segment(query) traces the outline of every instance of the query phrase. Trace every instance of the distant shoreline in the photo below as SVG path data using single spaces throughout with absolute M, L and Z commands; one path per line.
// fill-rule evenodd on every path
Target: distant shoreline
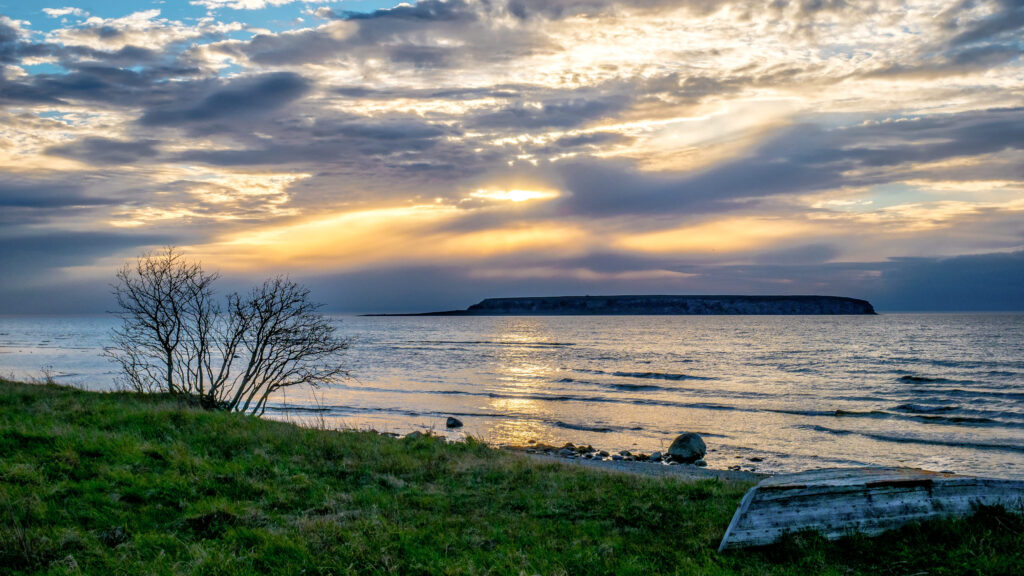
M 616 295 L 612 296 L 571 296 L 504 298 L 489 298 L 462 310 L 393 314 L 363 314 L 369 317 L 392 316 L 513 316 L 532 315 L 555 316 L 654 315 L 876 315 L 873 306 L 866 300 L 834 296 L 792 295 L 753 296 L 749 295 Z

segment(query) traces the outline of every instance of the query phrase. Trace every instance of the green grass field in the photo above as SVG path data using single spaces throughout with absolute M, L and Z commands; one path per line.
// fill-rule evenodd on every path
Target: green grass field
M 718 554 L 715 549 L 747 485 L 708 480 L 695 482 L 635 477 L 535 461 L 472 441 L 452 444 L 431 437 L 397 439 L 368 432 L 318 430 L 233 414 L 201 411 L 169 396 L 93 393 L 55 386 L 0 382 L 0 574 L 907 574 L 1024 574 L 1024 518 L 998 509 L 981 511 L 971 519 L 910 526 L 875 539 L 857 537 L 831 543 L 809 534 L 796 535 L 769 549 Z

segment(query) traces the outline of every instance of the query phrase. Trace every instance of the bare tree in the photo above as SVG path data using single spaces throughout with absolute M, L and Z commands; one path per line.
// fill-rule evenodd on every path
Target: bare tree
M 140 391 L 165 391 L 173 393 L 192 393 L 196 381 L 189 376 L 194 351 L 190 349 L 196 330 L 204 325 L 204 316 L 216 312 L 203 306 L 212 299 L 212 284 L 219 276 L 205 273 L 198 263 L 189 261 L 173 247 L 168 247 L 159 252 L 143 254 L 134 264 L 127 263 L 117 272 L 114 293 L 122 323 L 113 333 L 114 346 L 106 353 L 120 366 L 125 387 Z
M 122 325 L 114 331 L 114 345 L 105 352 L 121 369 L 123 387 L 139 391 L 162 391 L 197 396 L 204 405 L 262 415 L 272 394 L 283 388 L 298 385 L 316 386 L 341 379 L 348 374 L 340 365 L 340 355 L 350 346 L 350 340 L 338 336 L 333 325 L 318 312 L 320 306 L 311 302 L 309 290 L 285 277 L 273 277 L 243 296 L 235 293 L 228 296 L 226 310 L 222 311 L 215 301 L 212 285 L 219 275 L 205 273 L 199 264 L 187 260 L 176 250 L 170 247 L 159 253 L 142 255 L 134 265 L 127 265 L 118 272 L 115 289 Z

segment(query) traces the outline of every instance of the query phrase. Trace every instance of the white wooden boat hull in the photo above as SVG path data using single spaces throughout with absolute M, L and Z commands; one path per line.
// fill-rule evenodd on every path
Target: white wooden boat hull
M 831 540 L 854 532 L 876 535 L 904 524 L 938 517 L 970 515 L 979 505 L 1000 505 L 1019 510 L 1024 506 L 1024 482 L 973 477 L 908 468 L 872 468 L 825 469 L 771 477 L 762 481 L 745 495 L 718 549 L 772 544 L 787 532 L 814 530 Z

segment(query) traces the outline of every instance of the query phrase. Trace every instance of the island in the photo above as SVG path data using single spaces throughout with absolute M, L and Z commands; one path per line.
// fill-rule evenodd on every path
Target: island
M 866 300 L 832 296 L 786 295 L 761 296 L 741 295 L 615 295 L 611 296 L 577 296 L 489 298 L 471 306 L 467 309 L 413 314 L 371 314 L 367 316 L 484 316 L 527 315 L 875 315 L 874 307 Z

